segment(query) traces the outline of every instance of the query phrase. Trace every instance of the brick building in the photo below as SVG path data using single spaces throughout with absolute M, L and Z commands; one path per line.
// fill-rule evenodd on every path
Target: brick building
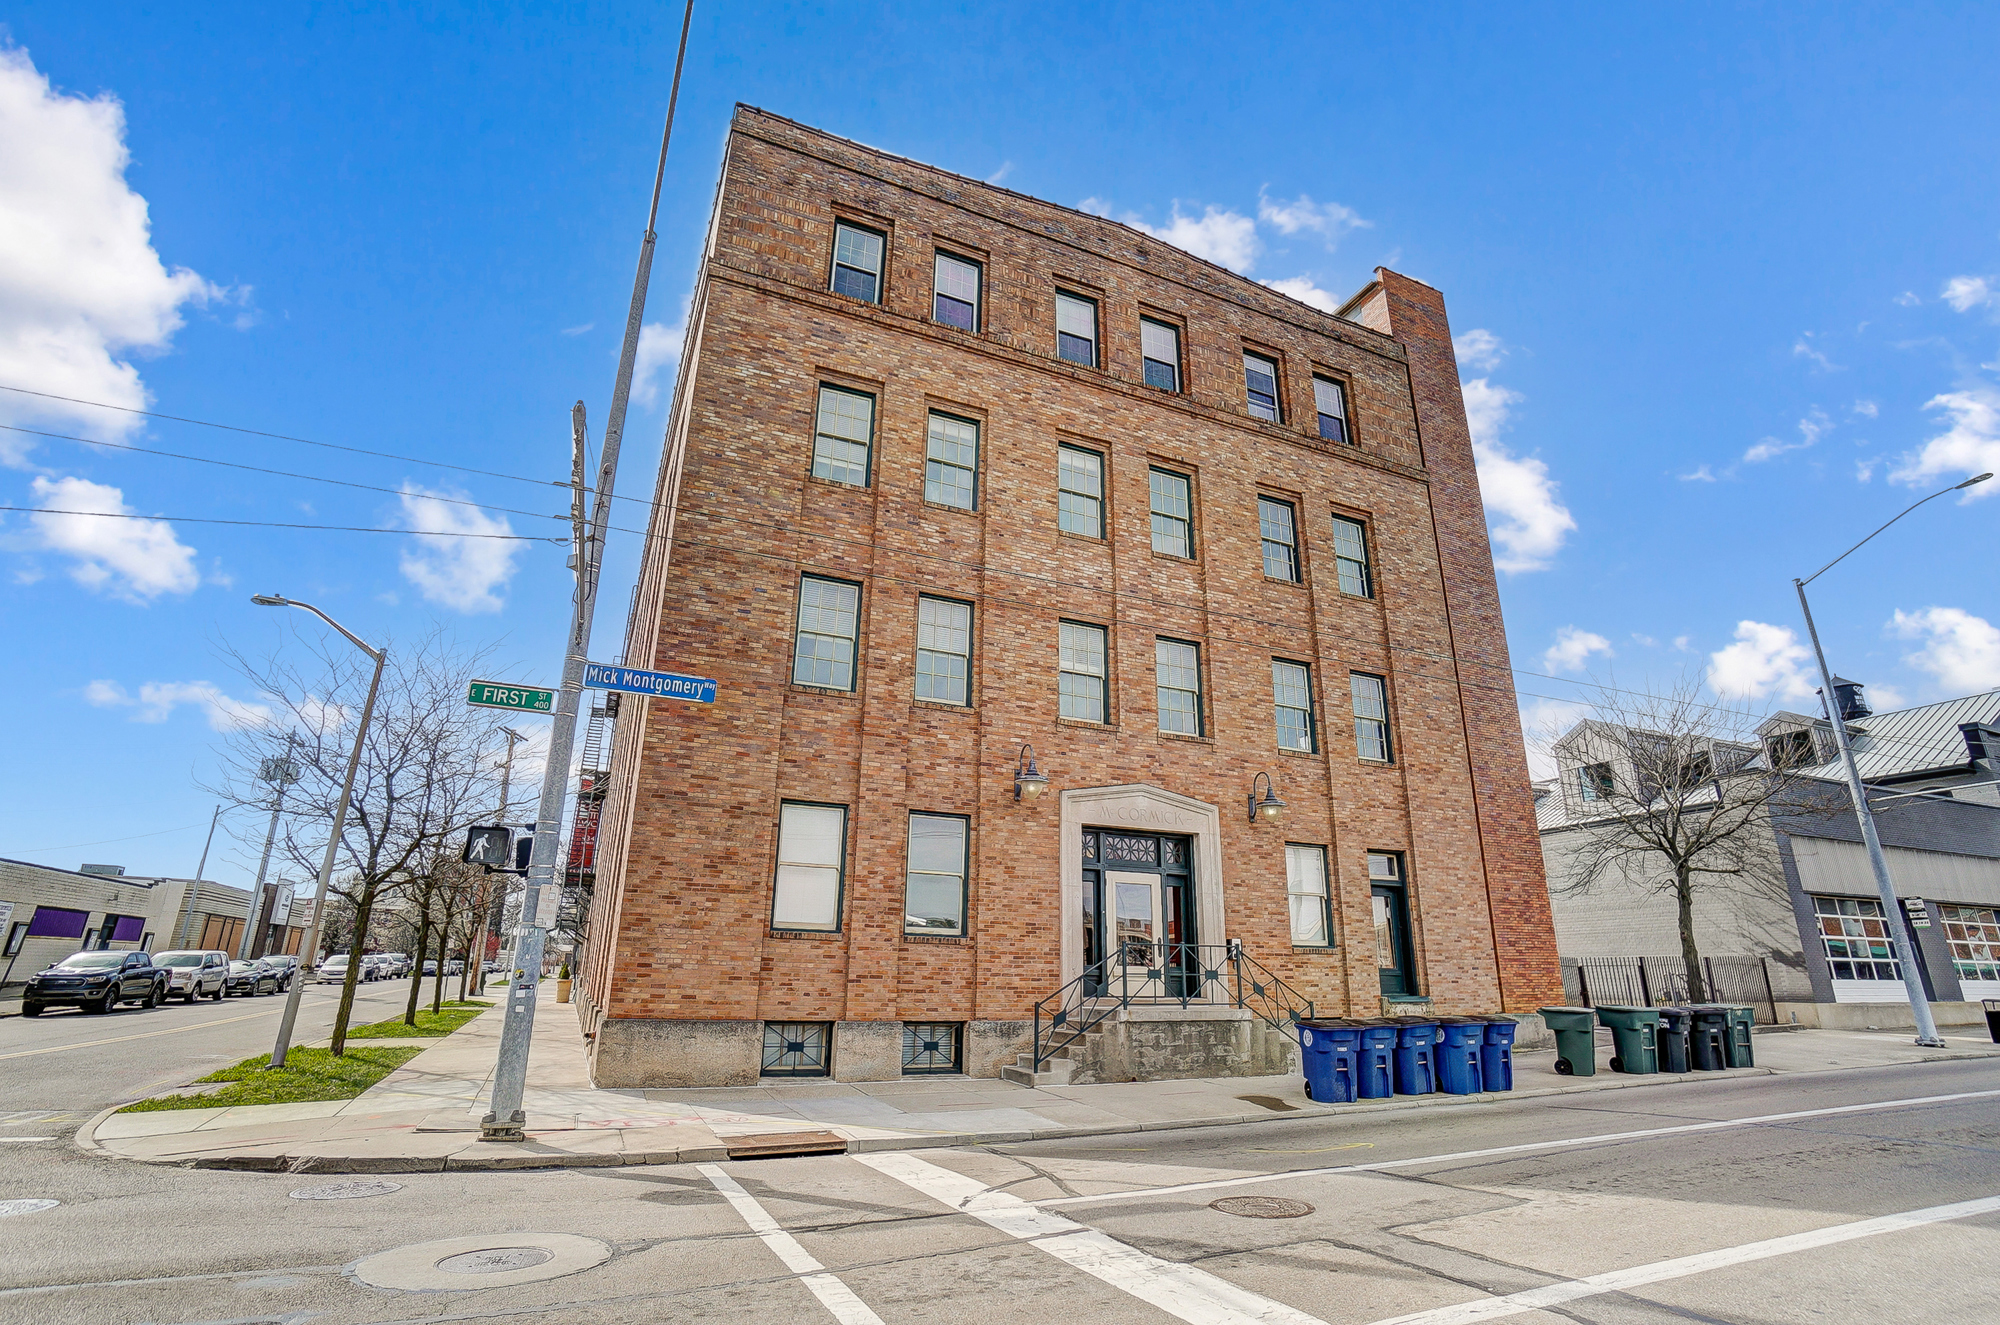
M 1322 1015 L 1412 1004 L 1441 1011 L 1531 1011 L 1562 991 L 1492 564 L 1445 310 L 1436 290 L 1386 270 L 1334 317 L 1119 224 L 881 153 L 747 107 L 737 110 L 691 314 L 625 661 L 718 678 L 713 706 L 623 696 L 578 989 L 599 1085 L 748 1084 L 767 1074 L 820 1073 L 865 1081 L 932 1069 L 992 1076 L 1028 1047 L 1037 1003 L 1120 992 L 1162 999 L 1144 1077 L 1230 1070 L 1230 1044 L 1200 1024 L 1247 1020 L 1225 988 L 1235 950 Z M 1275 820 L 1249 812 L 1263 774 L 1283 807 Z M 1047 787 L 1018 778 L 1029 746 Z

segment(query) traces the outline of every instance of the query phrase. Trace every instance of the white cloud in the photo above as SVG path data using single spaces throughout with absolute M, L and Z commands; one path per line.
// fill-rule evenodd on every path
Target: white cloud
M 568 337 L 575 337 L 585 334 L 594 328 L 594 322 L 561 329 L 559 334 Z
M 29 516 L 43 547 L 76 558 L 70 575 L 81 584 L 133 602 L 147 603 L 163 593 L 187 594 L 201 582 L 195 563 L 196 550 L 181 543 L 169 521 L 154 519 L 104 517 L 132 516 L 120 489 L 71 476 L 52 480 L 37 476 L 31 485 L 35 498 L 44 509 Z M 103 515 L 67 513 L 99 511 Z
M 1077 209 L 1086 213 L 1106 218 L 1110 218 L 1112 214 L 1111 204 L 1107 200 L 1092 196 L 1078 201 Z
M 1832 427 L 1831 421 L 1822 411 L 1815 409 L 1797 424 L 1801 440 L 1789 443 L 1774 437 L 1766 437 L 1745 452 L 1743 460 L 1748 463 L 1757 463 L 1769 460 L 1791 451 L 1806 449 L 1816 444 Z
M 1337 203 L 1320 204 L 1303 194 L 1289 202 L 1273 199 L 1260 189 L 1258 217 L 1286 236 L 1308 231 L 1319 235 L 1329 250 L 1335 248 L 1341 238 L 1355 229 L 1372 227 L 1372 223 L 1362 218 L 1352 209 Z
M 1910 614 L 1897 609 L 1887 628 L 1899 638 L 1925 640 L 1924 646 L 1903 658 L 1904 663 L 1936 676 L 1943 687 L 1954 694 L 1969 694 L 2000 687 L 2000 630 L 1985 620 L 1954 607 L 1930 607 Z
M 1693 471 L 1677 476 L 1681 481 L 1704 482 L 1712 483 L 1717 481 L 1716 477 L 1708 464 L 1701 464 Z
M 1537 698 L 1520 706 L 1520 718 L 1531 779 L 1538 781 L 1556 776 L 1559 769 L 1551 749 L 1552 744 L 1579 721 L 1591 716 L 1593 709 L 1588 702 Z
M 1330 314 L 1337 313 L 1343 302 L 1336 295 L 1319 287 L 1306 276 L 1263 281 L 1262 284 L 1294 299 Z
M 1857 399 L 1850 408 L 1854 415 L 1871 419 L 1877 418 L 1879 414 L 1879 407 L 1876 401 L 1866 399 Z
M 1261 249 L 1254 221 L 1249 217 L 1226 209 L 1208 206 L 1200 217 L 1185 215 L 1176 201 L 1168 225 L 1155 227 L 1134 215 L 1123 216 L 1124 223 L 1195 255 L 1240 273 L 1250 271 Z
M 1896 297 L 1893 301 L 1900 306 L 1911 307 L 1919 305 L 1922 301 L 1913 291 L 1906 291 Z
M 128 162 L 123 107 L 108 94 L 89 99 L 57 93 L 23 50 L 0 45 L 0 276 L 0 380 L 46 392 L 142 409 L 149 398 L 135 366 L 119 355 L 162 352 L 183 323 L 182 306 L 239 298 L 184 268 L 166 269 L 151 244 L 147 202 L 124 181 Z M 141 425 L 135 416 L 0 391 L 0 422 L 76 421 L 106 436 L 122 437 Z M 27 442 L 0 439 L 0 462 L 23 464 Z
M 1524 398 L 1517 393 L 1479 378 L 1461 384 L 1483 500 L 1492 522 L 1491 535 L 1496 546 L 1495 567 L 1508 573 L 1544 569 L 1577 524 L 1567 508 L 1559 502 L 1557 483 L 1549 476 L 1548 465 L 1538 458 L 1514 456 L 1499 440 L 1513 406 Z
M 1908 702 L 1900 689 L 1891 685 L 1876 683 L 1869 683 L 1866 688 L 1869 705 L 1878 713 L 1894 711 L 1908 706 Z
M 988 184 L 998 186 L 1015 170 L 1015 162 L 1010 159 L 1006 161 L 994 172 L 985 179 Z
M 1564 626 L 1558 631 L 1555 643 L 1543 655 L 1543 666 L 1548 672 L 1582 671 L 1593 655 L 1601 653 L 1608 657 L 1615 656 L 1610 642 L 1603 636 L 1571 626 Z
M 2000 472 L 2000 392 L 1984 385 L 1935 396 L 1923 408 L 1948 411 L 1953 425 L 1914 453 L 1904 455 L 1889 475 L 1890 481 L 1911 486 L 1929 485 L 1940 478 L 1963 477 L 1982 472 Z M 1966 490 L 1961 500 L 1967 502 L 1987 497 L 2000 488 L 2000 481 L 1991 481 Z
M 1484 328 L 1475 328 L 1453 338 L 1453 345 L 1459 364 L 1477 371 L 1489 372 L 1497 368 L 1508 351 L 1498 336 Z
M 1712 690 L 1726 699 L 1762 699 L 1772 695 L 1791 700 L 1812 698 L 1816 687 L 1807 667 L 1811 654 L 1791 629 L 1744 619 L 1737 624 L 1735 642 L 1711 654 L 1707 677 Z
M 1827 355 L 1812 344 L 1813 333 L 1804 331 L 1794 345 L 1792 352 L 1795 358 L 1804 358 L 1816 365 L 1820 371 L 1838 371 L 1839 367 L 1830 360 Z
M 2000 292 L 1988 278 L 1962 275 L 1950 278 L 1942 288 L 1941 296 L 1955 311 L 1963 313 L 1977 307 L 2000 306 Z
M 232 698 L 210 682 L 146 682 L 136 697 L 129 695 L 118 682 L 96 679 L 85 686 L 83 694 L 86 701 L 96 707 L 133 707 L 132 722 L 163 723 L 179 705 L 197 704 L 203 709 L 210 728 L 218 732 L 228 732 L 266 725 L 272 717 L 269 705 Z
M 657 323 L 643 324 L 635 356 L 632 395 L 646 408 L 655 408 L 659 403 L 663 377 L 670 377 L 677 367 L 685 338 L 686 310 L 680 326 L 670 327 Z
M 503 589 L 513 573 L 518 543 L 487 537 L 419 536 L 401 555 L 401 570 L 427 600 L 467 613 L 498 612 L 504 604 L 496 589 Z M 478 508 L 437 500 L 441 497 L 464 497 L 459 491 L 434 492 L 406 482 L 400 498 L 408 527 L 430 535 L 475 534 L 490 535 L 511 533 L 511 526 L 503 515 L 490 515 Z

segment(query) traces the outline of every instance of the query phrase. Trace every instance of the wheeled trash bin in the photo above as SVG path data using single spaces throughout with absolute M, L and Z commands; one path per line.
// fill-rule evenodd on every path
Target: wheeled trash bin
M 1395 1059 L 1395 1093 L 1403 1095 L 1433 1094 L 1437 1089 L 1435 1058 L 1439 1027 L 1436 1021 L 1427 1018 L 1386 1018 L 1397 1031 Z
M 1725 1052 L 1727 1066 L 1733 1068 L 1754 1066 L 1753 1034 L 1755 1022 L 1754 1008 L 1741 1005 L 1724 1005 L 1726 1013 L 1726 1029 Z
M 1343 1019 L 1303 1019 L 1294 1025 L 1299 1041 L 1307 1097 L 1318 1103 L 1347 1103 L 1356 1100 L 1359 1081 L 1359 1054 L 1362 1028 Z
M 1386 1019 L 1353 1019 L 1352 1023 L 1360 1029 L 1357 1096 L 1362 1099 L 1389 1098 L 1394 1092 L 1394 1062 L 1398 1037 L 1397 1024 Z
M 1538 1011 L 1557 1040 L 1557 1055 L 1553 1070 L 1561 1075 L 1595 1076 L 1595 1015 L 1589 1008 L 1557 1007 L 1542 1007 Z
M 1694 1005 L 1689 1009 L 1692 1015 L 1691 1042 L 1691 1062 L 1694 1069 L 1702 1071 L 1721 1070 L 1728 1066 L 1727 1045 L 1727 1009 L 1718 1005 Z
M 1654 1074 L 1658 1072 L 1657 1035 L 1661 1019 L 1657 1008 L 1622 1005 L 1598 1005 L 1596 1010 L 1599 1021 L 1613 1032 L 1614 1054 L 1610 1064 L 1613 1071 L 1629 1074 Z
M 1982 1003 L 1982 1007 L 1992 1041 L 2000 1045 L 2000 999 L 1984 999 Z
M 1443 1093 L 1457 1095 L 1473 1094 L 1482 1091 L 1481 1051 L 1487 1023 L 1485 1018 L 1451 1016 L 1439 1018 L 1439 1039 L 1434 1056 L 1437 1087 Z
M 1659 1069 L 1665 1073 L 1681 1074 L 1689 1071 L 1691 1013 L 1686 1007 L 1663 1007 L 1658 1009 L 1661 1020 L 1657 1041 Z
M 1489 1092 L 1511 1091 L 1513 1083 L 1512 1048 L 1519 1025 L 1511 1019 L 1496 1017 L 1488 1020 L 1484 1031 L 1481 1049 L 1482 1088 Z

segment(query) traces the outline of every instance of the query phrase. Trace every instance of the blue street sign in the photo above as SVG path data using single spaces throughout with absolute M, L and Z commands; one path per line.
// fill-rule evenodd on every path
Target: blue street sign
M 606 689 L 702 703 L 714 703 L 717 695 L 717 681 L 711 679 L 597 663 L 586 663 L 583 685 L 588 688 Z

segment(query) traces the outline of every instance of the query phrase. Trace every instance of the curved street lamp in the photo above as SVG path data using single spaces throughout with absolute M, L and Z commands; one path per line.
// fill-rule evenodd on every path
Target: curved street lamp
M 1915 1022 L 1918 1046 L 1942 1047 L 1923 986 L 1914 948 L 1889 870 L 1834 688 L 1834 680 L 1816 630 L 1805 591 L 1807 585 L 1905 516 L 1936 497 L 1990 480 L 1992 473 L 1985 473 L 1930 494 L 1901 512 L 1808 577 L 1794 581 L 1822 681 L 1822 695 L 1884 911 L 1884 923 L 1891 936 Z
M 327 892 L 368 727 L 371 720 L 386 657 L 386 650 L 376 650 L 315 606 L 276 595 L 252 595 L 253 604 L 264 607 L 296 607 L 316 615 L 372 659 L 375 666 L 340 793 L 330 835 L 318 877 L 312 926 L 302 952 L 302 964 L 316 955 L 325 916 Z M 305 982 L 303 966 L 290 989 L 269 1066 L 275 1069 L 284 1067 Z

